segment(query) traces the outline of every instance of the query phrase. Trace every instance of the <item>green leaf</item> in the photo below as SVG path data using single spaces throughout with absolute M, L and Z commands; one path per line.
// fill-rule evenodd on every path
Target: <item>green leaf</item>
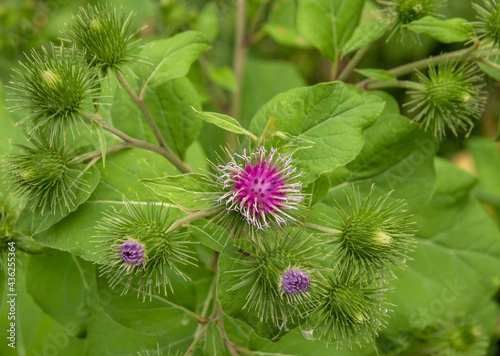
M 241 264 L 237 263 L 234 259 L 240 259 L 242 255 L 232 243 L 228 243 L 220 255 L 218 263 L 219 269 L 219 274 L 217 288 L 217 294 L 223 313 L 231 317 L 243 321 L 252 327 L 257 335 L 261 337 L 276 341 L 289 331 L 285 328 L 279 329 L 271 322 L 267 322 L 261 321 L 256 310 L 244 309 L 246 298 L 252 286 L 248 285 L 231 291 L 232 287 L 241 281 L 240 277 L 233 272 L 241 268 Z
M 44 249 L 42 254 L 31 256 L 27 270 L 27 281 L 28 292 L 41 309 L 64 327 L 71 322 L 75 333 L 73 336 L 85 337 L 87 325 L 86 317 L 90 311 L 87 301 L 95 285 L 94 272 L 94 265 L 70 254 L 50 249 Z
M 487 62 L 483 62 L 479 61 L 476 62 L 482 71 L 492 78 L 498 81 L 500 81 L 500 60 L 498 57 L 494 56 L 495 57 L 490 57 Z
M 189 230 L 192 236 L 198 241 L 208 247 L 216 251 L 222 251 L 224 247 L 229 239 L 229 235 L 225 230 L 209 221 L 197 220 L 198 221 L 191 222 L 189 226 Z
M 374 95 L 362 93 L 357 89 L 339 82 L 319 84 L 311 87 L 294 89 L 276 96 L 257 113 L 251 122 L 250 130 L 259 137 L 270 118 L 276 119 L 276 131 L 283 131 L 302 140 L 311 142 L 310 148 L 298 150 L 294 155 L 300 170 L 304 171 L 303 178 L 304 183 L 313 181 L 323 173 L 331 172 L 336 168 L 344 165 L 353 160 L 361 150 L 364 144 L 363 133 L 365 129 L 374 124 L 384 105 L 383 101 Z
M 398 274 L 398 279 L 391 282 L 395 292 L 388 294 L 389 301 L 397 305 L 388 327 L 389 330 L 408 330 L 408 328 L 420 328 L 434 323 L 438 320 L 456 316 L 475 315 L 481 305 L 494 305 L 492 297 L 500 287 L 500 233 L 496 224 L 476 200 L 469 194 L 475 183 L 475 178 L 443 159 L 435 159 L 438 181 L 438 186 L 431 200 L 416 217 L 418 242 L 417 249 L 411 256 L 414 260 L 408 264 L 408 269 Z M 479 320 L 488 336 L 493 330 L 495 316 L 491 314 Z
M 142 179 L 141 181 L 157 195 L 165 198 L 174 205 L 186 210 L 202 210 L 210 207 L 215 204 L 215 192 L 209 184 L 206 176 L 201 174 L 193 173 L 174 176 L 168 176 L 160 178 L 150 179 Z
M 176 35 L 171 38 L 153 41 L 146 44 L 140 54 L 143 59 L 154 64 L 152 68 L 145 65 L 141 65 L 137 67 L 138 74 L 140 78 L 147 78 L 144 84 L 146 86 L 154 87 L 162 84 L 172 79 L 185 76 L 188 72 L 192 63 L 205 51 L 210 48 L 210 44 L 204 35 L 195 31 L 187 31 Z
M 147 89 L 144 98 L 144 103 L 163 136 L 167 144 L 182 160 L 185 156 L 186 150 L 198 136 L 201 130 L 202 124 L 190 107 L 201 109 L 201 102 L 197 93 L 190 81 L 186 78 L 177 78 L 156 87 Z M 157 144 L 158 142 L 142 113 L 125 91 L 116 89 L 111 112 L 114 126 L 132 137 Z
M 431 16 L 426 16 L 418 20 L 411 22 L 407 27 L 411 30 L 417 33 L 425 34 L 443 43 L 463 42 L 472 39 L 474 35 L 472 24 L 466 20 L 461 18 L 454 18 L 445 20 L 441 20 Z
M 86 180 L 86 184 L 78 189 L 73 190 L 76 196 L 74 204 L 70 209 L 62 204 L 62 209 L 58 209 L 54 214 L 48 214 L 46 211 L 43 216 L 40 208 L 36 208 L 33 212 L 30 207 L 25 207 L 22 211 L 18 219 L 16 227 L 16 231 L 28 237 L 30 237 L 48 229 L 53 225 L 60 221 L 69 214 L 77 210 L 80 205 L 87 201 L 100 182 L 100 172 L 95 166 L 91 166 L 84 174 L 83 178 Z
M 334 61 L 339 55 L 340 49 L 349 39 L 358 25 L 365 0 L 297 0 L 297 26 L 300 33 L 328 59 Z
M 219 356 L 230 355 L 229 350 L 226 349 L 225 345 L 220 332 L 215 323 L 211 322 L 207 327 L 204 342 L 203 351 L 204 355 L 211 356 Z
M 361 24 L 357 27 L 349 40 L 342 46 L 342 55 L 345 55 L 357 50 L 381 38 L 386 32 L 390 24 L 384 16 L 381 10 L 377 9 L 369 9 L 363 12 L 363 18 L 367 17 L 365 22 L 362 18 Z M 370 3 L 366 2 L 365 7 Z
M 193 108 L 198 117 L 204 121 L 211 123 L 228 131 L 233 132 L 239 134 L 243 134 L 248 136 L 255 140 L 259 139 L 250 132 L 246 130 L 233 118 L 226 115 L 217 113 L 209 112 L 200 112 Z
M 224 66 L 226 67 L 213 68 L 209 68 L 208 75 L 210 79 L 219 85 L 223 88 L 232 91 L 236 90 L 236 80 L 233 71 L 230 67 Z
M 480 199 L 489 203 L 500 206 L 500 152 L 497 143 L 491 141 L 483 138 L 471 138 L 466 141 L 467 148 L 471 153 L 474 159 L 475 166 L 479 176 L 479 183 L 475 191 L 476 196 Z
M 124 151 L 120 151 L 109 155 L 106 169 L 101 171 L 101 181 L 87 201 L 79 206 L 77 210 L 67 216 L 56 224 L 34 236 L 35 241 L 45 246 L 69 252 L 90 261 L 95 261 L 97 257 L 94 252 L 96 248 L 95 243 L 91 242 L 96 233 L 95 227 L 98 221 L 102 219 L 104 211 L 110 211 L 114 208 L 118 210 L 124 208 L 123 196 L 137 204 L 142 204 L 151 199 L 151 194 L 148 190 L 139 180 L 143 178 L 154 178 L 171 174 L 175 174 L 176 170 L 162 157 L 151 152 L 133 148 Z
M 206 36 L 209 41 L 212 42 L 218 37 L 220 31 L 219 24 L 219 20 L 217 11 L 217 7 L 215 3 L 207 3 L 202 9 L 199 14 L 197 23 L 195 29 Z
M 116 322 L 128 328 L 150 335 L 163 335 L 167 333 L 171 334 L 171 338 L 174 340 L 180 335 L 185 334 L 188 330 L 192 330 L 194 319 L 187 314 L 196 308 L 197 300 L 197 295 L 196 290 L 192 282 L 185 281 L 182 277 L 178 276 L 171 270 L 166 270 L 174 291 L 167 296 L 161 295 L 153 295 L 151 301 L 148 297 L 144 300 L 137 293 L 136 283 L 134 281 L 128 293 L 124 295 L 120 294 L 122 289 L 118 286 L 114 289 L 110 289 L 108 281 L 103 277 L 97 277 L 97 288 L 104 306 L 104 312 Z
M 374 79 L 378 81 L 384 81 L 382 82 L 395 80 L 397 79 L 395 75 L 388 71 L 380 69 L 356 69 L 355 71 L 368 78 Z

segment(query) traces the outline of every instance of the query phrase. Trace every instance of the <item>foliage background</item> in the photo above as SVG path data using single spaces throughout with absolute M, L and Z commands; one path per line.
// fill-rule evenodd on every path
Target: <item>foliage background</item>
M 492 142 L 498 135 L 499 90 L 497 82 L 488 78 L 491 95 L 485 114 L 468 139 L 448 137 L 439 148 L 440 159 L 435 162 L 437 186 L 425 187 L 434 197 L 416 216 L 421 234 L 414 261 L 394 285 L 397 290 L 391 300 L 397 307 L 387 330 L 376 343 L 381 353 L 397 355 L 394 345 L 412 341 L 413 334 L 402 332 L 409 327 L 423 327 L 449 317 L 472 318 L 496 337 L 500 336 L 498 299 L 493 303 L 491 294 L 500 284 L 499 276 L 491 271 L 500 269 L 500 236 L 496 227 L 500 210 L 500 157 L 497 144 Z M 46 249 L 43 254 L 21 259 L 17 270 L 18 354 L 41 354 L 53 344 L 54 355 L 78 355 L 82 354 L 111 355 L 134 354 L 142 350 L 154 350 L 159 339 L 167 334 L 189 346 L 194 322 L 159 299 L 155 313 L 143 308 L 133 294 L 116 302 L 116 292 L 109 290 L 96 278 L 93 264 L 64 252 Z M 235 80 L 231 71 L 234 39 L 234 6 L 231 0 L 204 1 L 200 0 L 122 1 L 114 0 L 107 2 L 136 12 L 135 25 L 148 24 L 140 35 L 148 39 L 165 37 L 190 29 L 200 30 L 212 41 L 213 47 L 191 70 L 188 77 L 195 86 L 205 111 L 227 110 Z M 241 110 L 239 114 L 243 127 L 249 127 L 251 119 L 261 106 L 277 94 L 293 88 L 329 80 L 329 64 L 318 51 L 302 43 L 303 39 L 285 31 L 298 46 L 284 46 L 289 37 L 279 39 L 269 30 L 257 33 L 256 43 L 250 47 L 244 74 Z M 40 1 L 30 0 L 3 0 L 0 5 L 0 79 L 7 84 L 13 67 L 25 52 L 57 40 L 62 27 L 85 1 L 65 0 Z M 456 49 L 458 45 L 443 45 L 422 35 L 419 43 L 380 40 L 371 48 L 358 67 L 388 69 L 401 64 Z M 242 345 L 273 354 L 320 354 L 357 355 L 362 351 L 337 350 L 303 340 L 292 332 L 276 345 L 258 338 L 244 324 L 228 320 L 232 338 Z M 187 149 L 188 160 L 201 167 L 205 162 L 198 158 L 200 151 L 213 161 L 215 152 L 225 141 L 225 132 L 205 122 L 198 140 Z M 249 8 L 250 18 L 257 18 L 262 8 L 272 11 L 266 22 L 278 29 L 290 27 L 288 16 L 293 0 L 264 1 L 252 0 Z M 452 0 L 440 11 L 450 17 L 460 17 L 474 21 L 474 11 L 469 0 Z M 209 270 L 193 270 L 198 282 L 194 287 L 199 295 L 181 302 L 191 306 L 202 301 L 212 277 Z M 5 295 L 0 308 L 2 336 L 7 327 Z M 8 153 L 8 131 L 0 132 L 0 149 Z M 404 192 L 414 194 L 417 206 L 421 187 L 416 180 L 413 190 Z M 13 354 L 2 337 L 0 348 L 1 355 Z M 490 356 L 497 352 L 497 340 L 488 340 Z M 386 109 L 385 115 L 396 115 L 398 110 L 395 102 Z M 401 91 L 389 90 L 400 103 L 405 99 Z M 355 163 L 348 168 L 352 177 L 361 170 Z M 367 355 L 375 354 L 375 348 L 369 345 L 362 352 Z M 0 118 L 9 120 L 7 112 L 0 106 Z M 461 234 L 475 237 L 463 242 L 460 238 Z M 496 231 L 496 243 L 491 243 L 491 231 Z M 354 82 L 363 78 L 355 74 L 349 80 Z M 422 175 L 435 174 L 423 167 Z M 154 163 L 146 169 L 163 169 Z M 217 328 L 207 329 L 216 338 Z M 466 174 L 455 166 L 473 172 Z M 339 180 L 346 172 L 337 172 Z M 219 21 L 214 20 L 214 12 L 218 14 Z M 481 199 L 482 207 L 473 197 Z

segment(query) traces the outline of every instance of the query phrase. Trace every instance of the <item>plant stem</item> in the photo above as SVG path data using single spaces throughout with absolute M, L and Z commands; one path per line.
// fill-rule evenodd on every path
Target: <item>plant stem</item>
M 236 0 L 236 11 L 235 34 L 234 52 L 233 61 L 233 69 L 236 83 L 236 87 L 232 94 L 230 115 L 238 121 L 240 115 L 244 69 L 246 60 L 247 52 L 248 49 L 245 42 L 246 16 L 247 0 Z M 232 132 L 227 132 L 227 140 L 230 147 L 235 147 L 236 143 L 236 134 Z
M 480 58 L 477 60 L 497 70 L 500 70 L 500 65 L 485 58 Z
M 416 89 L 421 86 L 420 85 L 420 84 L 410 81 L 400 81 L 395 80 L 391 81 L 383 82 L 378 82 L 368 83 L 365 88 L 368 89 L 373 89 L 392 88 L 399 88 L 412 89 Z
M 179 220 L 178 220 L 174 223 L 168 228 L 167 233 L 174 230 L 179 227 L 185 224 L 189 224 L 189 223 L 198 219 L 207 218 L 209 218 L 215 216 L 222 211 L 222 208 L 218 207 L 214 207 L 216 208 L 211 208 L 204 210 L 202 210 L 192 213 L 189 214 L 183 218 Z
M 304 227 L 310 229 L 325 233 L 336 235 L 342 233 L 342 231 L 319 225 L 307 222 L 305 222 L 304 225 Z
M 427 58 L 406 64 L 389 70 L 389 72 L 396 76 L 400 76 L 408 74 L 412 72 L 417 69 L 422 69 L 427 67 L 431 65 L 435 65 L 446 61 L 452 58 L 455 58 L 463 56 L 465 60 L 467 58 L 477 50 L 477 45 L 472 46 L 472 47 L 443 54 L 435 57 Z M 375 81 L 369 78 L 355 84 L 360 88 L 367 89 L 367 84 Z
M 369 49 L 370 45 L 367 45 L 362 48 L 356 52 L 356 53 L 348 63 L 341 73 L 338 76 L 336 80 L 341 81 L 345 81 L 351 73 L 355 68 L 359 62 L 363 57 Z
M 201 316 L 205 318 L 206 322 L 198 324 L 197 328 L 195 332 L 193 340 L 186 352 L 185 356 L 191 355 L 195 350 L 197 346 L 199 341 L 205 336 L 208 325 L 214 316 L 213 313 L 210 317 L 206 317 L 210 303 L 214 299 L 216 287 L 216 283 L 217 279 L 215 275 L 204 302 L 201 313 Z M 216 256 L 213 257 L 216 258 Z
M 138 96 L 135 92 L 130 86 L 120 71 L 116 69 L 114 72 L 117 79 L 129 95 L 134 101 L 146 119 L 154 134 L 160 146 L 168 149 L 167 145 L 163 137 L 159 128 L 154 121 L 151 116 L 144 103 L 143 98 Z
M 337 77 L 338 72 L 338 68 L 339 60 L 338 55 L 333 62 L 332 62 L 330 74 L 330 79 L 331 81 L 335 81 Z
M 131 147 L 135 147 L 140 148 L 154 152 L 159 154 L 163 156 L 173 164 L 180 172 L 185 173 L 194 173 L 195 171 L 185 163 L 183 162 L 171 151 L 168 148 L 159 146 L 148 142 L 139 140 L 129 136 L 123 132 L 117 129 L 113 126 L 107 123 L 101 116 L 93 114 L 83 111 L 81 111 L 81 115 L 85 117 L 90 120 L 95 121 L 101 125 L 105 129 L 129 144 Z
M 75 163 L 79 163 L 84 161 L 88 159 L 99 157 L 99 159 L 102 155 L 102 152 L 99 150 L 98 150 L 86 153 L 77 156 L 73 158 L 72 162 Z M 123 142 L 118 144 L 117 144 L 110 147 L 106 149 L 106 155 L 110 153 L 118 151 L 126 148 L 131 147 L 131 146 L 130 142 Z

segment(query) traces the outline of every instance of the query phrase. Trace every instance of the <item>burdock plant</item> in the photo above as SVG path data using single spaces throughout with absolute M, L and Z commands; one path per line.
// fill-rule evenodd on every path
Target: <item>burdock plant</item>
M 492 180 L 482 178 L 486 158 L 477 165 L 482 189 L 472 190 L 474 179 L 435 154 L 447 133 L 455 134 L 458 148 L 484 112 L 487 91 L 479 69 L 497 77 L 500 66 L 489 59 L 498 52 L 498 1 L 489 0 L 475 6 L 479 17 L 474 27 L 464 19 L 445 19 L 437 14 L 442 0 L 347 0 L 241 1 L 196 2 L 185 25 L 198 28 L 161 39 L 158 20 L 148 34 L 133 26 L 133 12 L 108 5 L 85 5 L 61 31 L 62 44 L 30 51 L 15 72 L 6 97 L 13 102 L 13 117 L 0 107 L 2 121 L 2 169 L 6 184 L 0 186 L 1 197 L 16 197 L 16 203 L 0 201 L 0 260 L 7 248 L 31 252 L 23 243 L 37 244 L 40 256 L 19 254 L 22 285 L 43 312 L 67 329 L 75 321 L 82 329 L 81 340 L 68 336 L 68 348 L 61 346 L 60 354 L 76 354 L 78 344 L 86 355 L 129 355 L 155 347 L 157 353 L 191 355 L 262 354 L 333 355 L 339 347 L 368 347 L 352 354 L 373 353 L 374 339 L 382 333 L 400 336 L 410 332 L 428 339 L 435 333 L 436 344 L 409 337 L 401 352 L 391 346 L 391 353 L 437 354 L 446 349 L 465 354 L 483 350 L 484 334 L 489 338 L 497 308 L 491 297 L 498 290 L 500 245 L 494 224 L 473 197 L 478 191 L 490 203 L 496 203 Z M 415 33 L 455 46 L 457 50 L 389 68 L 368 68 L 358 71 L 369 78 L 358 82 L 354 72 L 365 53 L 377 53 L 394 31 L 401 29 L 402 34 Z M 309 63 L 332 62 L 328 77 L 314 65 L 299 72 L 291 65 L 274 65 L 274 50 L 280 58 L 291 57 Z M 486 318 L 481 323 L 445 324 L 436 319 L 477 311 Z M 49 347 L 40 351 L 29 347 L 44 342 L 41 328 L 40 342 L 24 344 L 27 354 L 47 353 L 56 339 L 49 333 Z M 408 90 L 409 104 L 404 105 L 405 96 L 372 91 L 387 88 Z M 264 103 L 260 100 L 278 88 L 288 89 Z M 446 144 L 441 151 L 444 158 L 454 149 Z M 223 158 L 213 152 L 225 146 Z M 424 49 L 413 54 L 425 57 Z

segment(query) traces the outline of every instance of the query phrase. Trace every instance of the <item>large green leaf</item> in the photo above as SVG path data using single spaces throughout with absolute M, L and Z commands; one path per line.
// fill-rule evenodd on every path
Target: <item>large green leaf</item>
M 254 117 L 250 126 L 250 131 L 260 136 L 269 119 L 273 118 L 276 122 L 276 131 L 282 131 L 296 137 L 297 141 L 301 140 L 309 143 L 310 148 L 299 150 L 293 155 L 297 160 L 299 167 L 304 173 L 304 181 L 309 182 L 314 180 L 323 173 L 331 172 L 336 168 L 344 165 L 353 160 L 361 150 L 364 144 L 363 133 L 365 129 L 374 124 L 384 105 L 383 101 L 374 95 L 361 93 L 357 90 L 340 82 L 321 84 L 310 87 L 294 89 L 278 95 L 265 105 Z
M 21 263 L 17 264 L 16 275 L 16 289 L 15 304 L 16 310 L 15 321 L 8 319 L 10 304 L 3 302 L 0 308 L 0 312 L 4 317 L 0 319 L 0 328 L 4 330 L 3 334 L 5 338 L 4 342 L 0 343 L 0 354 L 3 356 L 18 356 L 22 354 L 35 356 L 53 353 L 56 349 L 60 355 L 89 356 L 85 352 L 86 340 L 76 337 L 78 331 L 78 325 L 70 321 L 61 325 L 42 311 L 42 310 L 33 300 L 27 289 L 27 284 L 25 267 L 27 263 L 27 260 L 18 255 Z M 6 338 L 8 330 L 11 322 L 15 322 L 16 326 L 15 334 L 16 338 L 15 348 L 9 347 L 10 340 Z M 84 307 L 79 313 L 85 312 Z M 74 319 L 78 319 L 77 314 Z
M 51 249 L 44 249 L 42 254 L 31 256 L 27 270 L 27 282 L 28 292 L 41 309 L 64 327 L 71 322 L 76 336 L 82 337 L 86 335 L 87 319 L 89 311 L 88 299 L 95 287 L 94 272 L 95 267 L 91 264 L 67 253 Z
M 364 8 L 360 24 L 354 31 L 350 38 L 342 47 L 342 56 L 357 50 L 381 38 L 386 32 L 389 27 L 389 21 L 384 16 L 383 12 L 378 7 L 367 1 Z
M 479 183 L 474 193 L 482 200 L 498 206 L 500 206 L 500 151 L 496 142 L 493 142 L 483 138 L 472 138 L 466 141 L 467 147 L 473 156 L 475 165 L 479 176 Z
M 349 39 L 358 25 L 364 4 L 364 0 L 297 0 L 297 25 L 299 32 L 325 56 L 328 60 L 335 60 L 338 56 L 341 48 Z
M 187 31 L 178 34 L 170 38 L 166 39 L 152 41 L 146 44 L 140 54 L 144 60 L 152 63 L 152 66 L 142 65 L 138 66 L 137 70 L 139 77 L 145 79 L 145 85 L 151 87 L 155 87 L 175 78 L 181 77 L 187 74 L 192 63 L 205 51 L 210 48 L 210 44 L 204 35 L 199 32 L 193 31 Z
M 39 233 L 47 229 L 61 220 L 66 216 L 75 210 L 88 199 L 97 186 L 100 180 L 100 172 L 95 166 L 91 166 L 82 176 L 86 183 L 83 187 L 81 183 L 77 185 L 82 187 L 78 189 L 74 188 L 73 191 L 76 197 L 74 200 L 74 206 L 68 207 L 61 204 L 62 208 L 53 214 L 46 213 L 42 215 L 41 208 L 37 208 L 32 211 L 30 207 L 25 207 L 18 218 L 18 222 L 16 226 L 16 231 L 26 236 L 30 237 Z
M 97 278 L 97 285 L 101 300 L 104 305 L 104 312 L 116 322 L 128 328 L 150 335 L 163 335 L 168 332 L 173 340 L 192 329 L 194 319 L 185 312 L 196 308 L 197 298 L 196 290 L 192 282 L 186 282 L 180 277 L 175 275 L 173 271 L 168 271 L 169 279 L 172 283 L 173 293 L 169 292 L 169 296 L 157 295 L 153 296 L 151 300 L 147 297 L 145 300 L 137 294 L 137 289 L 132 286 L 127 294 L 121 295 L 121 286 L 118 286 L 114 289 L 110 289 L 107 280 L 103 277 Z
M 137 204 L 143 204 L 153 196 L 139 180 L 143 178 L 153 178 L 175 173 L 175 169 L 162 157 L 153 153 L 137 149 L 129 149 L 124 151 L 117 152 L 108 156 L 106 167 L 101 173 L 101 181 L 89 199 L 75 211 L 56 224 L 34 236 L 35 241 L 45 246 L 66 251 L 91 261 L 95 261 L 97 257 L 94 253 L 96 247 L 92 240 L 96 233 L 95 229 L 97 222 L 101 220 L 105 211 L 120 210 L 124 208 L 123 196 Z
M 434 323 L 438 320 L 453 317 L 460 317 L 467 314 L 475 315 L 481 306 L 493 305 L 492 297 L 500 285 L 500 233 L 495 223 L 476 200 L 470 196 L 470 191 L 475 182 L 474 178 L 442 159 L 436 159 L 438 186 L 432 199 L 416 217 L 418 243 L 416 251 L 410 256 L 415 260 L 408 264 L 408 269 L 398 275 L 398 279 L 391 283 L 395 289 L 388 297 L 397 307 L 389 325 L 389 330 L 406 330 L 410 328 L 420 328 Z M 483 331 L 489 334 L 493 329 L 495 316 L 490 314 L 477 321 L 484 327 Z

